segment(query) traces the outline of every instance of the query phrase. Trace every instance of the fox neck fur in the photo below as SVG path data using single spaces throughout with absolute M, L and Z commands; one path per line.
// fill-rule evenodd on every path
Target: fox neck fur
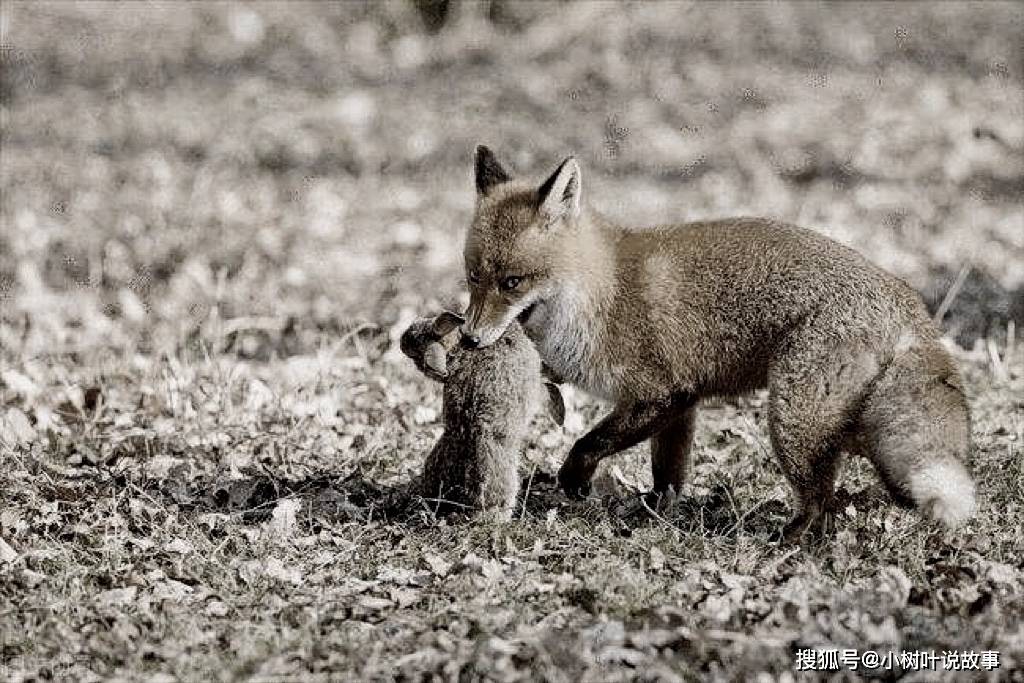
M 557 265 L 558 275 L 545 290 L 544 295 L 523 320 L 524 330 L 536 345 L 543 360 L 560 378 L 606 400 L 616 400 L 618 392 L 613 380 L 616 373 L 601 360 L 607 357 L 606 346 L 610 337 L 605 315 L 613 306 L 618 287 L 615 277 L 615 246 L 617 228 L 590 211 L 586 211 L 562 244 L 562 257 Z

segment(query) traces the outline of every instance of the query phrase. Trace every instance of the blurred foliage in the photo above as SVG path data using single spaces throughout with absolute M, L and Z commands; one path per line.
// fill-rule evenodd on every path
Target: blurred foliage
M 1015 3 L 862 5 L 661 3 L 645 4 L 498 2 L 214 4 L 4 3 L 3 10 L 2 130 L 3 151 L 0 258 L 6 348 L 14 318 L 71 305 L 77 314 L 37 325 L 25 340 L 50 349 L 92 343 L 179 346 L 215 306 L 220 317 L 266 313 L 323 329 L 396 316 L 395 298 L 414 306 L 423 294 L 453 305 L 458 295 L 458 241 L 470 207 L 467 162 L 474 142 L 488 140 L 521 172 L 540 173 L 568 150 L 582 157 L 596 206 L 629 223 L 728 213 L 770 213 L 827 231 L 924 287 L 931 267 L 976 262 L 1006 288 L 1024 281 L 1022 237 L 1021 10 Z
M 739 213 L 770 214 L 817 228 L 858 248 L 918 286 L 928 286 L 936 267 L 956 272 L 966 262 L 990 274 L 1010 296 L 1024 278 L 1024 147 L 1020 5 L 1012 3 L 796 4 L 465 2 L 390 2 L 361 3 L 6 3 L 2 6 L 0 268 L 4 348 L 55 350 L 86 346 L 178 350 L 191 338 L 209 338 L 208 317 L 270 316 L 315 334 L 398 317 L 401 308 L 459 304 L 458 243 L 472 203 L 467 164 L 474 143 L 486 140 L 520 172 L 540 174 L 570 150 L 583 160 L 590 201 L 620 220 L 637 223 Z

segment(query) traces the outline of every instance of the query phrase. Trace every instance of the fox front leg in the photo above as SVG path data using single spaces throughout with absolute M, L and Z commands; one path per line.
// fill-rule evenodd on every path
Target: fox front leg
M 648 401 L 636 401 L 619 405 L 592 430 L 577 441 L 571 449 L 558 474 L 559 482 L 566 494 L 574 498 L 584 498 L 590 493 L 590 482 L 599 463 L 605 458 L 635 445 L 655 435 L 679 419 L 680 414 L 691 408 L 696 403 L 691 394 L 677 394 L 663 399 Z

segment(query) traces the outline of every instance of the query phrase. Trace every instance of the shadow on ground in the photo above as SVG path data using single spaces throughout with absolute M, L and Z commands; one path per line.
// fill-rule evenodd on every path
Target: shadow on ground
M 201 478 L 186 482 L 173 479 L 154 479 L 134 483 L 153 498 L 178 506 L 183 512 L 199 515 L 213 513 L 233 516 L 246 524 L 261 524 L 270 520 L 282 500 L 297 499 L 302 505 L 298 523 L 314 534 L 326 525 L 371 522 L 422 528 L 436 524 L 442 516 L 435 513 L 435 503 L 418 495 L 412 481 L 385 485 L 368 478 L 358 471 L 345 476 L 319 474 L 300 479 L 285 479 L 264 475 L 239 479 Z M 737 502 L 736 492 L 725 482 L 719 482 L 703 493 L 665 498 L 637 493 L 592 497 L 584 501 L 569 501 L 558 487 L 555 477 L 539 470 L 524 478 L 515 514 L 516 519 L 542 520 L 554 509 L 563 517 L 597 518 L 611 525 L 618 536 L 631 536 L 636 530 L 653 525 L 665 525 L 686 533 L 721 539 L 753 536 L 775 539 L 791 513 L 785 501 L 769 500 L 751 505 Z M 878 495 L 863 491 L 851 494 L 842 489 L 836 494 L 840 511 L 851 505 L 862 511 L 886 504 Z M 468 514 L 456 513 L 445 516 L 447 522 L 462 523 L 472 519 Z
M 300 528 L 311 534 L 338 524 L 383 524 L 423 530 L 444 521 L 457 524 L 472 521 L 470 513 L 437 514 L 438 502 L 420 496 L 413 480 L 379 482 L 359 469 L 349 473 L 320 472 L 299 478 L 276 477 L 269 473 L 253 473 L 239 479 L 225 476 L 185 476 L 173 470 L 169 476 L 132 478 L 121 475 L 105 478 L 98 468 L 112 463 L 88 462 L 89 475 L 39 485 L 46 500 L 74 504 L 128 491 L 132 498 L 147 499 L 195 516 L 210 514 L 224 515 L 249 526 L 270 522 L 282 501 L 298 501 L 301 506 L 291 512 Z M 754 537 L 767 541 L 774 541 L 792 513 L 788 501 L 777 499 L 754 500 L 724 479 L 668 498 L 623 489 L 577 502 L 566 497 L 553 474 L 537 469 L 523 478 L 514 516 L 516 521 L 535 522 L 545 520 L 555 511 L 562 520 L 577 519 L 610 526 L 616 535 L 627 538 L 639 529 L 660 526 L 705 538 L 722 540 Z M 849 511 L 859 516 L 893 503 L 879 487 L 868 487 L 851 493 L 841 486 L 836 495 L 836 511 L 840 516 Z
M 373 482 L 357 472 L 346 476 L 319 474 L 299 479 L 285 479 L 268 475 L 247 477 L 239 479 L 213 478 L 180 482 L 170 479 L 148 480 L 137 485 L 157 499 L 175 504 L 185 512 L 195 514 L 217 513 L 235 516 L 247 524 L 259 524 L 270 520 L 278 504 L 285 499 L 297 499 L 303 504 L 298 523 L 308 525 L 314 533 L 321 523 L 367 522 L 371 521 L 414 523 L 429 512 L 421 498 L 415 494 L 409 484 L 385 485 Z

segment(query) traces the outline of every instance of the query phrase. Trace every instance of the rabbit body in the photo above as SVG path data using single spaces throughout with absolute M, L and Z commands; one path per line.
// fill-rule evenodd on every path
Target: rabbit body
M 425 319 L 416 323 L 403 335 L 402 348 L 427 375 L 444 382 L 443 409 L 444 432 L 425 460 L 419 491 L 439 512 L 480 511 L 498 520 L 511 519 L 520 484 L 519 463 L 528 428 L 545 391 L 539 354 L 518 324 L 514 322 L 495 344 L 481 349 L 467 349 L 458 343 L 458 333 L 438 334 L 436 320 Z M 425 366 L 431 353 L 438 355 L 437 343 L 444 345 L 444 363 L 441 368 Z M 552 400 L 557 391 L 548 390 Z

